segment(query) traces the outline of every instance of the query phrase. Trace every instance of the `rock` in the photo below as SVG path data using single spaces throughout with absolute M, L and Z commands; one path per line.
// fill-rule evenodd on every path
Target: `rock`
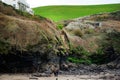
M 78 66 L 74 63 L 68 62 L 68 66 L 69 68 L 76 67 Z
M 88 28 L 94 29 L 94 26 L 90 25 L 92 24 L 87 24 L 79 21 L 77 22 L 78 21 L 74 22 L 76 21 L 69 23 L 65 28 L 69 30 L 74 30 L 79 29 L 77 30 L 86 28 L 90 29 Z
M 51 75 L 50 74 L 40 73 L 33 73 L 32 76 L 39 77 L 50 77 Z
M 69 69 L 68 65 L 66 63 L 62 63 L 61 66 L 61 70 L 68 71 Z
M 118 57 L 118 58 L 111 62 L 107 64 L 107 67 L 111 69 L 120 69 L 120 57 Z

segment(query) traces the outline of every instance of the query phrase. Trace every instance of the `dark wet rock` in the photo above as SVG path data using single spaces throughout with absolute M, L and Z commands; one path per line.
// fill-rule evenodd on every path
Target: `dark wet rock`
M 107 67 L 111 69 L 115 69 L 113 68 L 118 69 L 120 69 L 120 57 L 118 57 L 118 58 L 111 62 L 107 64 Z
M 62 64 L 61 65 L 61 70 L 68 71 L 69 69 L 68 65 L 64 63 Z
M 32 76 L 39 77 L 50 77 L 51 75 L 50 74 L 42 73 L 33 73 Z

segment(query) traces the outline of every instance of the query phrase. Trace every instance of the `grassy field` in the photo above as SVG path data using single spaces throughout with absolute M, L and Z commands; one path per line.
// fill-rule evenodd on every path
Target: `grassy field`
M 120 10 L 120 4 L 108 4 L 104 5 L 91 5 L 77 6 L 50 6 L 38 7 L 33 9 L 36 15 L 40 15 L 51 19 L 54 21 L 57 21 L 71 19 L 76 18 L 89 15 L 94 14 L 106 12 L 110 12 L 118 10 Z

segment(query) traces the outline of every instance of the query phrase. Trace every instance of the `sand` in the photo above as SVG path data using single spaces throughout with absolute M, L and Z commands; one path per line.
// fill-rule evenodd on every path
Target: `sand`
M 0 76 L 0 80 L 120 80 L 120 76 L 116 76 L 113 74 L 107 74 L 93 75 L 60 75 L 57 77 L 52 76 L 54 77 L 33 77 L 29 74 L 1 74 Z

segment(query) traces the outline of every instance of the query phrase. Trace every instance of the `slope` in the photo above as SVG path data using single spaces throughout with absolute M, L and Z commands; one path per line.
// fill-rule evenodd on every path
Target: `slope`
M 62 6 L 63 5 L 59 6 L 50 6 L 38 7 L 33 9 L 36 15 L 40 15 L 51 19 L 54 21 L 58 21 L 63 20 L 71 19 L 80 17 L 90 15 L 99 13 L 110 12 L 118 10 L 120 10 L 120 4 L 107 4 L 105 5 L 92 5 L 78 6 L 73 6 L 69 5 L 69 6 L 64 5 Z
M 11 6 L 8 5 L 1 2 L 0 3 L 0 73 L 5 72 L 10 73 L 15 72 L 32 72 L 36 71 L 37 68 L 36 67 L 38 61 L 42 63 L 40 64 L 46 63 L 47 66 L 48 60 L 49 60 L 53 59 L 51 57 L 57 56 L 55 54 L 55 50 L 61 45 L 59 40 L 60 36 L 60 34 L 56 27 L 54 23 L 46 18 L 39 16 L 30 15 L 30 14 L 16 10 Z M 40 65 L 41 67 L 44 66 L 45 68 L 45 65 Z M 37 62 L 36 60 L 37 58 Z M 49 56 L 50 55 L 52 56 Z

